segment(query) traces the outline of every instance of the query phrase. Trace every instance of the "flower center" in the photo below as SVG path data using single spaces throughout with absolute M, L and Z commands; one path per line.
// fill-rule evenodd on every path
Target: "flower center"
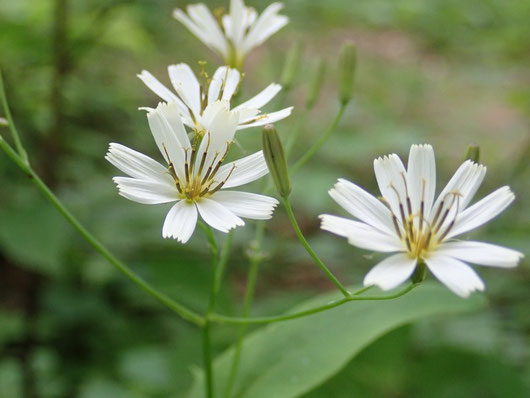
M 422 258 L 427 252 L 432 250 L 441 243 L 453 227 L 455 223 L 458 213 L 460 197 L 463 196 L 457 191 L 452 191 L 447 193 L 436 207 L 434 214 L 430 221 L 426 218 L 425 199 L 425 193 L 426 181 L 423 180 L 422 187 L 421 200 L 418 208 L 414 213 L 405 176 L 406 175 L 402 174 L 405 188 L 404 199 L 397 189 L 391 182 L 390 188 L 394 191 L 398 200 L 399 210 L 399 215 L 396 214 L 386 200 L 382 198 L 383 203 L 388 207 L 391 213 L 394 227 L 397 234 L 401 240 L 405 243 L 409 255 L 413 258 Z
M 199 138 L 197 135 L 191 148 L 185 148 L 184 178 L 179 178 L 175 170 L 173 163 L 169 161 L 168 172 L 173 178 L 181 199 L 186 199 L 190 201 L 195 201 L 203 197 L 209 197 L 222 188 L 231 175 L 236 166 L 234 165 L 223 180 L 215 179 L 216 175 L 224 161 L 231 145 L 231 142 L 227 143 L 225 153 L 216 152 L 212 160 L 206 165 L 210 143 L 210 135 L 209 133 L 202 139 L 208 139 L 207 144 L 200 160 L 197 160 L 199 143 Z M 165 152 L 169 160 L 167 149 Z

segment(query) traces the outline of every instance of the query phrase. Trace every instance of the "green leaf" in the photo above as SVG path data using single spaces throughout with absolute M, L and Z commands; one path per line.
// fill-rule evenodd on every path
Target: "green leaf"
M 245 341 L 237 379 L 233 392 L 233 397 L 244 398 L 283 398 L 296 397 L 317 387 L 338 372 L 358 353 L 382 335 L 402 325 L 427 316 L 471 311 L 482 307 L 485 301 L 482 296 L 476 295 L 466 300 L 459 298 L 438 284 L 423 283 L 420 287 L 398 299 L 386 301 L 367 301 L 351 302 L 331 310 L 307 317 L 267 326 L 249 335 Z M 226 381 L 230 370 L 233 352 L 230 348 L 214 361 L 215 389 L 218 394 L 224 391 Z M 339 297 L 336 292 L 321 295 L 304 303 L 292 311 L 297 311 L 326 303 Z M 190 398 L 204 396 L 202 372 L 196 372 L 194 383 L 190 392 Z

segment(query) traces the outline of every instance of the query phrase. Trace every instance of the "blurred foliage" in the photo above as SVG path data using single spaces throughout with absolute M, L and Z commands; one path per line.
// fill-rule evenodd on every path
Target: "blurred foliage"
M 301 115 L 310 76 L 314 75 L 320 56 L 329 66 L 320 100 L 304 122 L 301 142 L 295 146 L 294 160 L 325 130 L 337 109 L 336 60 L 341 43 L 349 39 L 356 44 L 358 65 L 355 97 L 340 125 L 319 154 L 293 178 L 293 199 L 296 213 L 313 246 L 345 283 L 357 283 L 378 257 L 353 248 L 343 241 L 319 231 L 316 214 L 339 210 L 326 193 L 337 177 L 349 178 L 374 191 L 376 186 L 371 167 L 373 158 L 393 151 L 405 156 L 411 143 L 429 142 L 436 146 L 440 184 L 445 183 L 460 162 L 470 141 L 480 144 L 482 160 L 490 171 L 478 196 L 509 183 L 519 199 L 497 220 L 473 235 L 477 239 L 496 242 L 530 253 L 528 243 L 530 228 L 530 153 L 529 120 L 530 2 L 523 0 L 398 0 L 332 0 L 322 1 L 288 0 L 285 11 L 292 23 L 251 55 L 240 97 L 245 99 L 280 77 L 286 52 L 297 39 L 304 43 L 303 60 L 284 103 L 296 105 L 293 117 L 276 125 L 281 134 L 287 137 Z M 116 171 L 103 159 L 108 143 L 113 140 L 155 155 L 145 116 L 136 109 L 158 101 L 134 75 L 145 68 L 167 83 L 166 64 L 207 60 L 212 71 L 219 61 L 171 17 L 171 10 L 187 1 L 94 0 L 0 1 L 0 67 L 4 73 L 13 113 L 35 168 L 90 230 L 139 273 L 166 293 L 199 310 L 204 309 L 211 275 L 204 238 L 199 230 L 186 247 L 159 237 L 166 206 L 144 206 L 120 199 L 110 179 Z M 201 365 L 200 341 L 195 330 L 152 301 L 119 275 L 84 243 L 4 155 L 0 160 L 0 397 L 180 397 L 192 384 L 192 371 Z M 486 396 L 519 397 L 530 394 L 530 344 L 529 271 L 527 259 L 515 270 L 480 269 L 487 283 L 488 309 L 470 317 L 437 317 L 400 329 L 375 343 L 307 397 L 385 396 L 452 397 Z M 260 273 L 254 315 L 277 313 L 332 287 L 295 241 L 281 209 L 269 224 L 264 246 L 269 256 Z M 235 232 L 235 245 L 218 308 L 223 314 L 240 312 L 247 268 L 245 253 L 254 225 L 250 221 L 244 231 Z M 215 350 L 221 352 L 232 343 L 235 329 L 226 325 L 214 328 Z M 240 134 L 240 146 L 248 151 L 260 145 L 258 129 Z M 256 0 L 250 3 L 260 11 L 268 2 Z M 227 6 L 228 1 L 214 1 L 212 7 Z

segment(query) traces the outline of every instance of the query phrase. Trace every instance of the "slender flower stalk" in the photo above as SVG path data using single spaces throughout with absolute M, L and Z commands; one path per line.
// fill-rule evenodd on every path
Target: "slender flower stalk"
M 190 141 L 179 116 L 176 104 L 159 104 L 157 108 L 149 111 L 147 115 L 151 131 L 158 147 L 166 162 L 167 166 L 162 165 L 149 157 L 119 144 L 111 143 L 106 158 L 109 162 L 128 175 L 128 177 L 113 177 L 120 194 L 130 200 L 145 204 L 155 204 L 176 202 L 167 214 L 163 227 L 162 234 L 164 238 L 172 237 L 183 243 L 187 242 L 193 233 L 199 214 L 206 223 L 219 231 L 226 232 L 238 226 L 243 226 L 244 222 L 240 217 L 262 220 L 269 219 L 278 203 L 276 199 L 261 195 L 238 191 L 228 191 L 224 189 L 246 184 L 260 178 L 269 172 L 261 151 L 230 163 L 224 164 L 236 130 L 238 115 L 228 110 L 218 101 L 211 108 L 211 129 L 206 132 L 202 139 L 197 135 Z
M 175 93 L 166 87 L 149 72 L 145 70 L 138 75 L 145 85 L 161 98 L 168 103 L 175 103 L 184 124 L 191 128 L 200 135 L 211 129 L 213 120 L 212 107 L 217 110 L 219 102 L 228 109 L 230 109 L 232 100 L 240 84 L 242 74 L 237 70 L 226 66 L 218 67 L 211 80 L 203 68 L 198 78 L 187 64 L 182 63 L 177 65 L 169 65 L 168 72 Z M 287 117 L 291 114 L 293 107 L 288 107 L 281 110 L 269 113 L 262 113 L 261 109 L 275 97 L 282 88 L 280 84 L 272 83 L 255 96 L 233 108 L 232 113 L 238 115 L 237 130 L 273 123 Z
M 259 16 L 254 8 L 244 6 L 243 0 L 230 0 L 230 12 L 220 17 L 220 24 L 205 5 L 201 3 L 186 6 L 187 13 L 180 9 L 175 9 L 173 13 L 174 18 L 180 22 L 201 41 L 212 50 L 221 56 L 227 65 L 241 70 L 246 57 L 251 50 L 260 45 L 289 22 L 288 17 L 278 14 L 283 7 L 283 3 L 274 3 L 270 5 Z
M 407 171 L 397 155 L 393 154 L 374 160 L 374 169 L 382 197 L 377 199 L 358 186 L 341 178 L 329 193 L 332 198 L 359 221 L 329 215 L 321 215 L 323 229 L 347 238 L 350 244 L 364 249 L 394 254 L 377 264 L 365 277 L 364 285 L 376 285 L 385 290 L 394 288 L 413 276 L 415 271 L 420 273 L 425 266 L 447 287 L 461 297 L 467 297 L 472 291 L 485 289 L 484 283 L 467 262 L 480 265 L 508 268 L 515 267 L 523 256 L 520 252 L 488 243 L 456 240 L 455 238 L 488 222 L 502 212 L 515 198 L 508 186 L 501 187 L 473 205 L 468 206 L 487 173 L 485 166 L 467 160 L 459 168 L 435 201 L 436 177 L 434 151 L 430 145 L 413 145 L 410 151 Z

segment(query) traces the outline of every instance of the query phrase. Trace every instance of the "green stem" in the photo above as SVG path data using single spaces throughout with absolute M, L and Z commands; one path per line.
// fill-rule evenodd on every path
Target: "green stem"
M 305 238 L 297 222 L 289 200 L 287 197 L 282 199 L 289 219 L 298 238 L 301 243 L 317 265 L 331 281 L 342 293 L 345 297 L 349 297 L 351 295 L 347 290 L 324 264 L 313 250 Z
M 21 142 L 20 137 L 17 130 L 13 120 L 7 100 L 3 78 L 0 71 L 0 98 L 5 115 L 8 122 L 9 127 L 15 146 L 20 157 L 24 164 L 27 165 L 29 164 L 27 154 Z
M 291 174 L 293 174 L 299 170 L 323 145 L 328 138 L 337 126 L 342 117 L 348 103 L 343 103 L 340 107 L 338 112 L 335 118 L 331 124 L 326 131 L 312 147 L 299 159 L 295 163 L 291 169 Z
M 234 317 L 217 314 L 212 314 L 209 319 L 214 322 L 232 324 L 241 324 L 245 325 L 254 324 L 263 324 L 279 322 L 300 318 L 328 310 L 339 306 L 351 301 L 379 301 L 395 299 L 400 297 L 406 294 L 415 288 L 419 284 L 410 284 L 410 285 L 396 293 L 391 295 L 379 296 L 361 296 L 353 294 L 352 295 L 329 303 L 321 306 L 298 312 L 279 316 L 259 317 Z
M 214 386 L 213 371 L 211 349 L 210 323 L 209 316 L 214 312 L 216 300 L 220 289 L 223 276 L 229 256 L 233 235 L 233 229 L 229 232 L 224 242 L 220 254 L 213 230 L 208 225 L 200 224 L 205 231 L 209 241 L 212 258 L 212 262 L 214 270 L 210 292 L 208 306 L 204 317 L 205 321 L 202 327 L 203 331 L 203 354 L 205 374 L 205 384 L 206 396 L 209 398 L 214 398 Z
M 252 255 L 250 257 L 250 263 L 249 272 L 248 272 L 242 317 L 247 318 L 249 314 L 253 301 L 259 268 L 263 257 L 261 253 L 261 244 L 264 236 L 265 228 L 265 222 L 259 222 L 256 227 L 256 233 Z M 230 398 L 235 381 L 241 356 L 242 346 L 247 329 L 247 325 L 243 324 L 239 330 L 237 339 L 235 345 L 235 350 L 229 376 L 224 393 L 224 398 Z
M 21 168 L 46 197 L 75 229 L 79 232 L 82 237 L 112 265 L 119 271 L 148 294 L 185 319 L 200 326 L 204 323 L 203 317 L 162 293 L 158 291 L 153 287 L 134 273 L 131 269 L 120 261 L 81 224 L 70 212 L 32 169 L 15 150 L 0 137 L 0 146 L 11 160 Z
M 202 327 L 203 345 L 203 356 L 204 366 L 205 380 L 206 398 L 214 398 L 213 381 L 213 377 L 212 360 L 211 349 L 210 326 L 210 322 L 208 319 Z

